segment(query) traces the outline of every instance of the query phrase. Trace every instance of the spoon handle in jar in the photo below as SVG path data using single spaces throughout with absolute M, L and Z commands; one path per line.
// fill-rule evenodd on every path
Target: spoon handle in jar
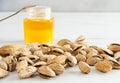
M 23 10 L 28 9 L 26 8 L 30 8 L 35 6 L 37 5 L 28 5 L 30 6 L 26 6 L 22 8 L 14 13 L 4 18 L 0 19 L 0 22 L 5 20 L 17 14 Z

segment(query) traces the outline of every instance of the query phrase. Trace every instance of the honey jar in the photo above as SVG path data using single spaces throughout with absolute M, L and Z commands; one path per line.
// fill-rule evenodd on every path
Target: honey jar
M 51 13 L 51 9 L 50 7 L 40 6 L 34 6 L 36 7 L 28 8 L 26 11 L 26 16 L 24 20 L 24 41 L 27 43 L 37 42 L 40 43 L 47 43 L 45 42 L 49 43 L 52 43 L 54 38 L 54 18 Z

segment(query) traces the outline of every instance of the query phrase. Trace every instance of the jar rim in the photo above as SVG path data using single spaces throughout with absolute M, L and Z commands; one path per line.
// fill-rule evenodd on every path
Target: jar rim
M 47 6 L 43 6 L 37 5 L 37 6 L 26 9 L 27 15 L 26 13 L 27 17 L 27 18 L 38 19 L 50 19 L 52 15 L 51 14 L 51 8 Z

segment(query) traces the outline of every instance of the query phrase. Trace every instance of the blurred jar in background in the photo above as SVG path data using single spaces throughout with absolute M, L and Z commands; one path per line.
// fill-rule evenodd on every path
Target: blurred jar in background
M 40 6 L 36 6 L 31 8 L 30 8 L 26 10 L 26 18 L 24 20 L 24 40 L 26 43 L 30 43 L 34 42 L 43 43 L 47 42 L 48 43 L 52 43 L 54 38 L 54 18 L 51 13 L 51 9 L 50 7 Z

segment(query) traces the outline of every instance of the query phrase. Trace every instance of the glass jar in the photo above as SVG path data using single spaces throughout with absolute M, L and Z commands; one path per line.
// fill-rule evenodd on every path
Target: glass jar
M 34 42 L 43 43 L 47 42 L 48 43 L 52 43 L 54 38 L 53 36 L 54 34 L 53 35 L 54 31 L 54 18 L 51 13 L 51 9 L 50 7 L 40 6 L 36 6 L 31 8 L 30 8 L 26 10 L 26 18 L 24 20 L 24 40 L 26 43 L 30 43 Z

